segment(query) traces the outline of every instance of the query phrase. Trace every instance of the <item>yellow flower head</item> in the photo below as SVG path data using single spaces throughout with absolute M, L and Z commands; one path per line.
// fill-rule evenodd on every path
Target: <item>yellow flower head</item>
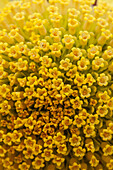
M 52 148 L 53 142 L 53 140 L 51 136 L 46 137 L 48 138 L 44 138 L 44 147 L 47 147 Z
M 58 78 L 57 79 L 53 79 L 52 89 L 53 88 L 54 88 L 58 90 L 60 90 L 62 88 L 63 84 L 62 79 Z
M 40 50 L 47 51 L 49 50 L 49 43 L 44 39 L 40 40 L 42 41 L 38 41 L 38 46 Z
M 67 84 L 68 85 L 63 85 L 62 88 L 61 92 L 60 90 L 61 94 L 67 95 L 65 96 L 70 96 L 72 94 L 73 90 L 71 89 L 71 85 Z
M 0 157 L 4 157 L 6 152 L 7 152 L 1 145 L 0 147 Z
M 27 86 L 31 86 L 29 87 L 36 85 L 37 85 L 38 81 L 37 83 L 37 77 L 35 76 L 31 77 L 28 77 Z
M 36 140 L 34 140 L 30 137 L 28 137 L 28 138 L 24 140 L 24 144 L 26 145 L 26 148 L 29 147 L 33 148 L 36 143 Z
M 58 144 L 63 143 L 65 142 L 65 140 L 66 137 L 65 136 L 60 133 L 62 132 L 58 132 L 56 135 L 55 137 L 54 135 L 54 141 L 56 145 L 60 145 Z
M 18 59 L 18 62 L 16 64 L 18 70 L 20 71 L 24 70 L 22 71 L 26 71 L 28 68 L 28 64 L 27 60 L 22 60 L 22 58 Z
M 10 159 L 9 157 L 8 157 L 4 159 L 3 163 L 3 167 L 6 168 L 10 168 L 13 163 Z
M 12 141 L 15 143 L 20 143 L 20 139 L 21 140 L 20 138 L 23 136 L 22 133 L 16 130 L 14 130 L 12 136 Z
M 39 61 L 39 59 L 40 55 L 38 54 L 39 50 L 40 49 L 35 48 L 31 49 L 28 53 L 28 54 L 30 57 L 30 59 L 38 63 Z
M 30 170 L 41 169 L 54 170 L 58 169 L 65 170 L 90 170 L 94 169 L 96 170 L 113 169 L 113 144 L 112 140 L 113 134 L 113 60 L 113 8 L 112 3 L 108 4 L 105 0 L 90 0 L 37 0 L 17 0 L 9 1 L 0 12 L 0 169 L 11 170 Z M 3 1 L 7 0 L 0 0 L 0 8 Z
M 62 17 L 62 15 L 61 15 L 57 12 L 53 13 L 50 13 L 49 18 L 50 16 L 50 20 L 54 28 L 59 28 L 60 26 L 61 21 Z
M 65 45 L 66 49 L 71 49 L 73 47 L 74 41 L 74 37 L 71 35 L 65 34 L 63 39 L 62 40 L 62 41 Z
M 1 107 L 0 111 L 3 112 L 9 113 L 9 111 L 11 108 L 11 106 L 9 105 L 7 100 L 4 100 L 3 103 L 0 104 L 0 109 Z
M 95 56 L 96 55 L 100 54 L 99 53 L 99 46 L 95 46 L 92 44 L 91 43 L 90 48 L 88 48 L 87 52 L 88 50 L 88 57 L 89 59 L 93 59 Z
M 86 145 L 87 151 L 91 151 L 93 154 L 95 151 L 95 147 L 93 141 L 89 139 L 88 139 L 84 142 L 86 142 L 85 147 Z
M 112 136 L 112 131 L 109 129 L 102 129 L 101 131 L 100 129 L 100 134 L 101 138 L 105 141 L 111 140 Z
M 91 157 L 91 158 L 90 162 L 88 163 L 90 163 L 92 167 L 96 167 L 98 165 L 99 161 L 94 155 Z
M 72 78 L 74 78 L 77 72 L 77 68 L 74 64 L 72 69 L 68 69 L 70 70 L 65 74 L 69 77 Z
M 61 56 L 61 52 L 62 46 L 59 42 L 59 45 L 58 43 L 54 43 L 50 46 L 51 54 L 57 57 L 60 57 Z
M 81 45 L 86 45 L 88 41 L 90 38 L 90 34 L 86 31 L 80 31 L 79 34 L 80 34 L 79 37 Z
M 87 65 L 91 64 L 90 63 L 88 59 L 85 59 L 85 57 L 83 57 L 77 62 L 78 66 L 78 69 L 81 71 L 87 70 Z
M 8 133 L 3 135 L 3 142 L 8 145 L 10 145 L 8 146 L 12 145 L 12 133 L 8 132 Z
M 77 169 L 75 170 L 80 170 L 81 166 L 81 165 L 76 163 L 75 161 L 72 165 L 72 167 L 70 164 L 69 168 L 70 170 Z
M 113 167 L 113 159 L 112 158 L 109 162 L 108 164 L 107 162 L 107 166 L 106 164 L 107 168 L 109 168 L 111 170 Z
M 37 144 L 34 145 L 34 154 L 37 155 L 43 151 L 41 149 L 42 149 L 42 146 Z M 35 140 L 34 140 L 35 141 Z M 34 143 L 35 143 L 35 142 Z
M 85 154 L 86 150 L 84 149 L 80 146 L 73 148 L 74 154 L 76 157 L 81 157 L 82 158 Z
M 105 92 L 100 92 L 99 95 L 99 101 L 105 103 L 107 102 L 110 97 L 109 96 L 107 92 L 108 91 L 103 91 Z
M 61 154 L 65 155 L 67 151 L 67 148 L 65 144 L 61 144 L 56 147 L 58 147 L 57 151 L 60 155 Z
M 94 130 L 95 129 L 94 125 L 86 125 L 84 128 L 84 133 L 86 137 L 95 136 L 96 134 Z
M 33 95 L 34 97 L 36 93 L 34 90 L 34 87 L 30 87 L 29 89 L 28 87 L 26 88 L 25 89 L 24 97 L 28 97 L 28 99 L 32 99 Z
M 105 156 L 112 155 L 113 153 L 113 146 L 106 144 L 104 148 L 103 149 L 104 154 Z
M 75 133 L 74 135 L 73 133 L 72 138 L 69 139 L 69 141 L 71 144 L 71 146 L 79 146 L 80 144 L 81 139 L 79 135 L 78 137 Z
M 10 87 L 8 85 L 4 84 L 3 83 L 0 87 L 0 94 L 3 95 L 1 96 L 5 98 L 8 92 L 9 94 L 10 91 Z
M 84 97 L 88 98 L 90 96 L 91 90 L 89 87 L 88 89 L 86 85 L 83 85 L 81 89 L 80 90 L 80 94 L 82 98 L 86 98 Z
M 23 120 L 25 127 L 29 127 L 29 129 L 33 129 L 34 125 L 36 124 L 36 120 L 33 119 L 33 117 L 28 117 L 30 118 L 26 119 Z
M 80 74 L 77 72 L 75 76 L 77 77 L 74 79 L 74 83 L 78 85 L 76 86 L 82 86 L 80 85 L 85 84 L 85 79 L 84 74 Z
M 59 167 L 61 166 L 61 165 L 65 160 L 65 159 L 59 156 L 55 155 L 53 161 L 51 161 Z
M 40 35 L 37 35 L 33 32 L 30 38 L 33 43 L 36 44 L 39 40 Z
M 69 18 L 68 21 L 68 29 L 70 34 L 73 35 L 74 35 L 79 25 L 79 24 L 78 20 L 71 18 Z
M 83 126 L 84 124 L 85 126 L 85 121 L 82 119 L 83 118 L 77 115 L 74 117 L 74 119 L 73 124 L 77 126 L 79 128 Z
M 79 60 L 79 59 L 82 55 L 82 53 L 80 49 L 81 48 L 77 48 L 73 47 L 72 50 L 71 54 L 73 58 L 73 60 Z
M 24 154 L 26 159 L 33 159 L 34 157 L 34 148 L 29 147 L 28 146 L 26 150 L 23 150 L 23 154 Z
M 77 18 L 79 16 L 80 12 L 80 11 L 74 8 L 70 8 L 68 9 L 69 17 L 72 18 Z
M 33 160 L 32 164 L 35 169 L 39 169 L 44 167 L 45 166 L 44 163 L 44 159 L 42 158 L 36 157 L 34 161 Z
M 52 59 L 47 56 L 44 56 L 40 58 L 40 59 L 42 66 L 50 67 L 52 62 Z
M 97 114 L 94 115 L 90 114 L 89 117 L 90 118 L 86 121 L 92 125 L 98 124 L 99 123 L 98 116 Z
M 45 27 L 43 23 L 44 23 L 44 21 L 40 19 L 36 19 L 34 22 L 34 28 L 35 30 L 38 29 L 40 35 L 46 35 L 47 32 Z M 32 24 L 32 23 L 31 22 L 31 24 Z
M 50 14 L 50 15 L 58 12 L 58 7 L 57 7 L 53 5 L 49 5 L 49 8 L 48 6 L 47 10 Z
M 65 116 L 64 119 L 63 121 L 62 119 L 62 125 L 64 125 L 64 129 L 67 129 L 69 125 L 73 124 L 72 123 L 72 120 Z
M 17 27 L 16 29 L 12 29 L 9 33 L 9 37 L 12 39 L 13 37 L 17 42 L 21 43 L 19 42 L 24 42 L 24 37 L 19 33 L 19 29 Z
M 102 54 L 103 59 L 108 60 L 112 58 L 113 52 L 113 48 L 110 46 L 109 45 L 105 51 L 104 50 L 103 56 Z
M 28 16 L 29 20 L 34 21 L 38 18 L 38 19 L 42 16 L 39 14 L 41 13 L 36 12 L 32 13 L 32 14 Z
M 54 39 L 52 40 L 57 43 L 58 42 L 60 41 L 61 32 L 59 28 L 55 28 L 53 29 L 54 28 L 50 29 L 50 34 L 51 32 L 50 36 Z
M 15 127 L 14 125 L 15 129 L 21 128 L 19 127 L 23 126 L 23 120 L 18 117 L 16 120 L 14 120 Z
M 19 169 L 21 170 L 24 169 L 29 170 L 30 166 L 31 165 L 29 165 L 25 162 L 23 162 L 23 163 L 19 165 Z
M 50 75 L 49 73 L 50 78 L 56 78 L 62 75 L 62 74 L 60 71 L 59 72 L 57 67 L 53 67 L 52 70 L 50 67 L 49 71 Z
M 82 103 L 83 105 L 82 99 L 81 101 L 79 97 L 74 98 L 76 99 L 71 99 L 70 102 L 72 103 L 72 107 L 75 109 L 78 109 L 76 108 L 81 109 Z
M 44 153 L 41 154 L 42 158 L 43 156 L 46 161 L 50 161 L 53 157 L 53 153 L 52 155 L 53 151 L 52 150 L 47 148 L 48 149 L 44 149 Z
M 79 111 L 79 116 L 80 116 L 84 119 L 86 119 L 89 115 L 89 113 L 85 110 L 87 109 L 83 109 Z
M 72 63 L 70 63 L 70 59 L 66 58 L 65 60 L 61 60 L 60 63 L 60 64 L 59 68 L 64 70 L 67 71 L 72 65 Z
M 103 86 L 107 86 L 109 78 L 107 77 L 109 76 L 107 76 L 103 73 L 99 75 L 101 76 L 97 78 L 98 84 L 98 85 Z

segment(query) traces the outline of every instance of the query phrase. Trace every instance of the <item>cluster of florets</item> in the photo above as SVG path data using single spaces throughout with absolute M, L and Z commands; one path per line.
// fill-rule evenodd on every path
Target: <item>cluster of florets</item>
M 14 1 L 7 4 L 6 8 L 4 8 L 0 15 L 0 166 L 5 170 L 31 170 L 35 169 L 54 170 L 58 169 L 65 170 L 89 170 L 93 169 L 98 170 L 113 170 L 113 77 L 113 10 L 103 3 L 95 7 L 91 6 L 94 2 L 90 0 L 83 1 L 77 0 L 62 0 L 58 1 L 51 0 L 50 3 L 42 0 L 27 0 L 26 2 L 22 1 Z

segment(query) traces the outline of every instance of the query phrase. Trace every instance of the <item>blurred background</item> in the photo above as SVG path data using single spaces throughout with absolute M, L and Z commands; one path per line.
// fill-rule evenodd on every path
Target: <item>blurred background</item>
M 98 1 L 98 3 L 105 2 L 109 3 L 111 7 L 112 4 L 113 6 L 113 0 L 99 0 L 95 0 L 96 3 Z M 0 9 L 2 9 L 8 1 L 14 1 L 12 0 L 0 0 Z M 30 0 L 25 0 L 28 1 Z M 18 1 L 19 0 L 17 0 L 17 1 Z
M 9 0 L 0 0 L 0 9 L 3 8 L 8 1 Z

